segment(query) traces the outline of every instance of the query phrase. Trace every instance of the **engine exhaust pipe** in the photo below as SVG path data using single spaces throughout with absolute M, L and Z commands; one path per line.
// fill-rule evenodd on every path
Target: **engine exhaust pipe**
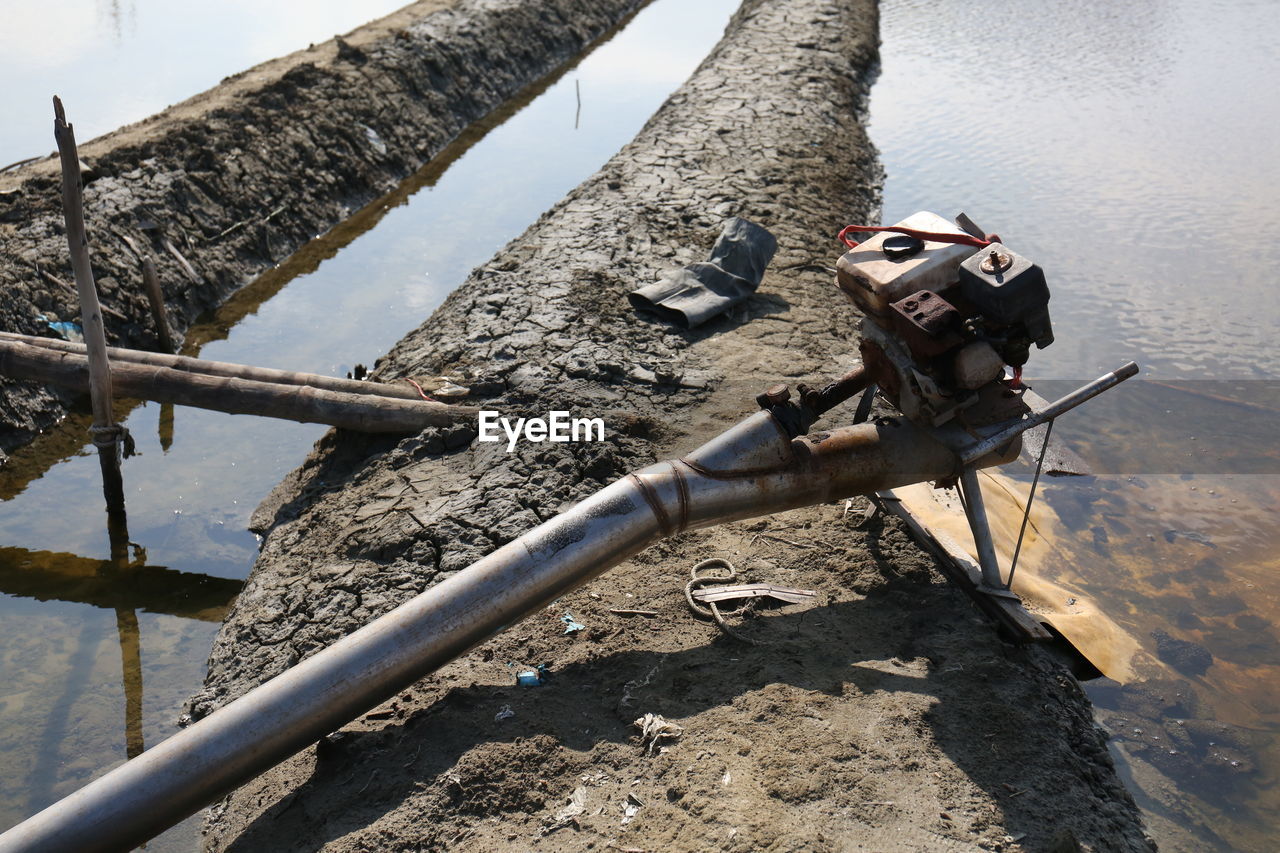
M 324 650 L 316 654 L 0 835 L 0 853 L 39 851 L 105 851 L 129 849 L 149 839 L 510 626 L 664 537 L 694 529 L 959 474 L 962 463 L 957 453 L 902 417 L 790 438 L 769 412 L 758 412 L 684 458 L 655 464 L 621 479 Z M 1017 441 L 976 461 L 978 467 L 1002 464 L 1017 456 Z

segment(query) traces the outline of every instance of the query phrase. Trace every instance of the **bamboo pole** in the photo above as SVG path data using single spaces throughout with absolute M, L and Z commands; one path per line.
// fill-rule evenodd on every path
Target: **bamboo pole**
M 150 256 L 145 256 L 142 263 L 142 275 L 144 287 L 149 303 L 152 316 L 163 352 L 169 354 L 174 352 L 175 348 L 168 320 L 163 293 L 154 264 Z
M 316 388 L 186 372 L 166 367 L 122 361 L 114 365 L 115 386 L 125 396 L 227 412 L 233 414 L 249 414 L 313 423 L 321 423 L 362 432 L 404 434 L 416 433 L 429 426 L 443 426 L 477 419 L 478 408 L 433 402 L 354 394 Z M 81 392 L 91 384 L 86 356 L 0 338 L 0 375 L 64 386 Z
M 101 309 L 90 264 L 89 247 L 83 216 L 80 166 L 73 125 L 67 123 L 62 103 L 56 95 L 53 99 L 55 113 L 54 132 L 61 159 L 63 205 L 68 243 L 81 312 L 81 323 L 88 359 L 88 383 L 94 416 L 91 433 L 99 454 L 108 513 L 124 513 L 123 483 L 120 472 L 120 432 L 114 422 L 111 408 L 112 388 Z
M 352 394 L 388 397 L 407 400 L 422 400 L 421 394 L 412 386 L 368 381 L 358 381 L 302 372 L 288 371 L 113 347 L 108 347 L 107 352 L 113 363 L 127 362 L 168 368 L 189 373 L 234 378 L 239 378 L 284 385 L 300 385 Z M 56 339 L 0 331 L 0 341 L 9 341 L 47 348 L 56 351 L 84 355 L 86 351 L 84 344 Z

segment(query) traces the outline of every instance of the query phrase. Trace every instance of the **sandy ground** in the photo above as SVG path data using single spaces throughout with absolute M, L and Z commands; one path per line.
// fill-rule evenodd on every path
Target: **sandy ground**
M 151 119 L 83 145 L 85 217 L 110 342 L 153 349 L 157 341 L 141 286 L 141 256 L 155 258 L 174 327 L 180 332 L 243 285 L 411 175 L 474 122 L 566 62 L 637 8 L 640 0 L 424 0 L 345 36 L 254 68 Z M 42 334 L 39 313 L 53 320 L 76 320 L 78 313 L 64 232 L 57 163 L 46 159 L 0 177 L 0 330 Z M 41 386 L 0 378 L 0 459 L 64 415 L 69 399 Z
M 1008 646 L 891 520 L 863 520 L 861 498 L 664 541 L 489 642 L 234 793 L 210 817 L 206 841 L 215 850 L 1007 850 L 1151 850 L 1077 682 L 1039 649 Z M 606 417 L 608 440 L 597 444 L 480 445 L 467 425 L 393 442 L 332 432 L 257 513 L 264 551 L 213 649 L 206 687 L 190 704 L 198 718 L 466 565 L 629 470 L 690 448 L 750 411 L 754 394 L 771 381 L 813 380 L 843 372 L 854 358 L 853 315 L 821 268 L 838 254 L 832 235 L 844 224 L 876 215 L 879 168 L 860 121 L 876 57 L 876 6 L 867 0 L 748 0 L 706 62 L 620 154 L 467 280 L 434 315 L 379 363 L 380 377 L 451 375 L 493 409 L 553 408 Z M 780 250 L 756 297 L 729 315 L 690 333 L 633 314 L 624 293 L 675 266 L 702 258 L 728 215 L 745 216 L 774 230 Z M 733 640 L 688 613 L 682 590 L 692 564 L 711 556 L 734 560 L 747 579 L 817 590 L 816 603 L 733 617 L 758 645 Z M 681 728 L 681 736 L 646 746 L 633 721 L 655 713 Z M 543 663 L 551 676 L 541 687 L 516 687 L 514 673 Z M 655 616 L 622 616 L 610 609 L 645 609 Z M 565 613 L 586 627 L 566 635 Z

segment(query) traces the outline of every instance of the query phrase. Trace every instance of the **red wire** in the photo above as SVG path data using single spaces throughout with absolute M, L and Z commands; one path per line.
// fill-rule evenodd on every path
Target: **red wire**
M 965 233 L 931 232 L 899 226 L 882 226 L 848 225 L 839 232 L 838 237 L 849 249 L 855 248 L 860 244 L 847 236 L 851 233 L 868 232 L 885 232 L 905 234 L 926 241 L 949 243 L 983 248 L 998 240 L 997 235 L 988 235 L 991 239 L 981 239 Z
M 440 402 L 427 395 L 421 385 L 412 379 L 405 376 L 406 381 L 413 385 L 423 399 L 432 402 Z

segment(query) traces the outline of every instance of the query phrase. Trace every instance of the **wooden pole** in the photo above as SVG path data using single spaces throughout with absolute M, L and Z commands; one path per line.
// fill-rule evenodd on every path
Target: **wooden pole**
M 353 380 L 301 372 L 288 371 L 113 347 L 108 347 L 107 352 L 113 363 L 127 362 L 169 368 L 185 372 L 233 378 L 240 378 L 285 385 L 301 385 L 352 394 L 390 397 L 407 400 L 423 400 L 418 390 L 408 385 Z M 83 355 L 87 352 L 84 344 L 56 339 L 0 331 L 0 341 L 8 341 L 41 347 L 57 351 Z
M 53 99 L 55 112 L 54 133 L 61 158 L 63 207 L 69 249 L 81 311 L 81 322 L 88 358 L 88 382 L 94 418 L 91 434 L 98 450 L 103 477 L 104 495 L 109 513 L 124 513 L 123 483 L 120 472 L 120 433 L 114 422 L 111 408 L 112 384 L 106 348 L 104 323 L 90 264 L 88 239 L 84 224 L 80 167 L 73 125 L 66 123 L 64 107 L 56 95 Z
M 121 361 L 114 365 L 114 383 L 124 396 L 240 414 L 248 414 L 330 425 L 362 432 L 412 434 L 430 426 L 442 426 L 476 420 L 479 409 L 472 407 L 340 392 L 299 385 L 281 384 L 187 372 L 165 367 Z M 83 392 L 91 382 L 86 356 L 0 338 L 0 375 L 59 385 Z
M 168 320 L 163 293 L 152 258 L 148 256 L 143 259 L 142 266 L 142 273 L 144 288 L 149 302 L 152 315 L 161 347 L 163 352 L 169 354 L 176 352 Z

